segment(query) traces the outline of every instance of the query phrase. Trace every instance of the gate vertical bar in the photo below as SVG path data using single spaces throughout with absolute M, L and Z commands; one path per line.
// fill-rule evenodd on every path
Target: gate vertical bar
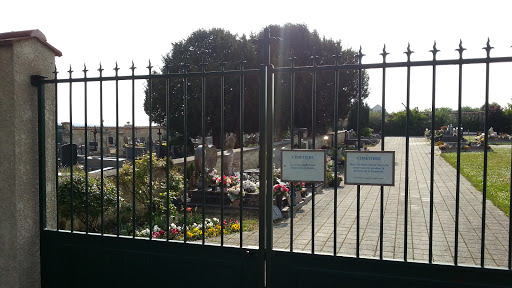
M 271 258 L 273 246 L 273 224 L 272 219 L 273 209 L 272 211 L 273 203 L 272 191 L 273 183 L 273 150 L 272 152 L 274 138 L 273 136 L 274 126 L 273 122 L 274 112 L 274 102 L 273 67 L 269 64 L 266 69 L 267 79 L 267 94 L 266 131 L 266 142 L 267 140 L 266 149 L 266 178 L 267 186 L 266 209 L 267 249 L 266 265 L 267 271 L 267 287 L 271 287 L 271 269 L 272 263 Z
M 101 144 L 100 151 L 101 156 L 100 163 L 100 170 L 101 168 L 100 177 L 100 182 L 101 188 L 100 186 L 101 204 L 101 232 L 103 236 L 104 230 L 104 220 L 103 213 L 104 209 L 103 205 L 104 195 L 104 164 L 103 159 L 104 161 L 103 132 L 104 127 L 103 124 L 103 103 L 102 84 L 102 80 L 100 80 L 100 134 L 100 146 Z M 102 78 L 102 72 L 103 70 L 100 62 L 100 67 L 98 70 L 100 73 L 100 79 Z
M 70 128 L 70 160 L 71 158 L 70 167 L 70 183 L 74 183 L 73 180 L 73 163 L 75 158 L 73 157 L 74 151 L 72 144 L 73 146 L 73 135 L 72 130 L 73 132 L 72 110 L 72 82 L 70 82 L 69 85 L 69 96 Z M 71 227 L 70 231 L 73 232 L 74 230 L 74 199 L 73 186 L 75 185 L 71 185 L 70 198 L 71 205 L 70 217 Z M 72 74 L 73 72 L 70 65 L 70 67 L 68 71 L 70 81 L 72 78 Z
M 265 259 L 267 259 L 266 240 L 267 236 L 266 221 L 266 200 L 268 192 L 267 190 L 266 175 L 266 142 L 265 137 L 266 127 L 265 127 L 267 99 L 266 95 L 267 91 L 266 66 L 262 64 L 260 67 L 259 78 L 259 145 L 260 149 L 259 154 L 260 180 L 259 209 L 259 265 L 260 273 L 259 273 L 261 281 L 258 286 L 261 287 L 265 287 L 267 280 L 267 267 Z M 264 36 L 268 35 L 268 30 L 264 30 Z M 266 50 L 268 46 L 264 46 L 264 50 Z
M 206 144 L 205 140 L 206 134 L 206 120 L 205 122 L 206 114 L 206 100 L 205 96 L 206 86 L 206 79 L 204 75 L 206 68 L 207 64 L 205 63 L 204 56 L 200 65 L 202 74 L 201 79 L 201 105 L 202 121 L 201 119 L 202 139 L 201 167 L 202 175 L 202 216 L 203 226 L 202 245 L 206 244 L 205 243 L 205 220 L 206 190 L 206 186 L 205 179 L 206 167 L 205 162 Z
M 169 158 L 170 158 L 169 147 L 169 130 L 170 124 L 169 113 L 169 101 L 170 103 L 169 96 L 170 85 L 169 74 L 169 65 L 165 64 L 165 73 L 167 76 L 165 79 L 165 106 L 166 104 L 165 113 L 165 117 L 166 135 L 165 140 L 166 144 L 165 148 L 166 154 L 166 194 L 166 229 L 165 227 L 166 235 L 166 240 L 168 243 L 170 236 L 170 192 L 170 177 L 169 179 L 170 167 L 169 168 L 170 163 Z M 159 142 L 160 148 L 162 150 L 162 142 Z M 202 226 L 204 227 L 204 222 Z M 203 232 L 204 235 L 204 228 Z
M 55 121 L 55 141 L 56 145 L 55 150 L 56 154 L 55 165 L 56 163 L 55 170 L 55 175 L 57 175 L 55 185 L 55 191 L 56 191 L 55 195 L 56 199 L 56 212 L 55 210 L 56 216 L 56 230 L 58 231 L 60 230 L 59 225 L 59 220 L 60 216 L 59 209 L 59 179 L 58 175 L 59 167 L 59 153 L 58 142 L 59 144 L 58 135 L 58 99 L 58 84 L 56 81 L 54 85 L 55 93 L 55 115 L 54 113 Z M 58 72 L 56 66 L 55 66 L 53 74 L 54 74 L 54 80 L 57 80 L 57 76 Z M 62 145 L 62 141 L 61 139 L 61 143 Z
M 149 154 L 149 227 L 150 231 L 149 235 L 149 239 L 152 239 L 153 223 L 153 163 L 153 149 L 152 126 L 152 100 L 153 96 L 152 85 L 152 78 L 149 78 L 148 82 L 149 96 L 148 94 L 149 110 Z M 146 68 L 148 69 L 148 76 L 151 76 L 151 72 L 152 66 L 149 60 L 149 64 Z M 186 171 L 186 162 L 185 160 L 184 170 Z M 118 148 L 117 150 L 117 158 L 118 156 Z M 119 172 L 117 177 L 119 180 Z M 116 162 L 119 162 L 118 158 Z M 118 125 L 115 126 L 118 128 Z M 132 129 L 134 128 L 132 125 Z
M 224 88 L 225 84 L 225 78 L 224 74 L 226 62 L 225 63 L 222 58 L 219 64 L 221 68 L 221 85 L 220 94 L 221 100 L 220 98 L 221 104 L 220 106 L 221 110 L 221 127 L 220 131 L 221 149 L 221 198 L 221 246 L 224 246 L 224 233 L 226 228 L 224 224 L 224 189 L 226 188 L 225 183 L 224 177 L 228 177 L 225 174 L 224 163 L 225 127 L 225 117 L 224 113 L 225 107 L 224 108 L 225 94 Z
M 315 131 L 316 133 L 315 127 L 316 121 L 317 99 L 317 88 L 316 90 L 317 75 L 316 68 L 313 73 L 312 84 L 312 143 L 313 149 L 316 149 L 316 136 Z M 312 192 L 311 217 L 311 253 L 315 255 L 315 248 L 314 250 L 315 244 L 315 197 L 316 191 L 315 182 L 312 185 Z M 314 67 L 317 67 L 317 61 L 319 57 L 314 53 L 312 57 Z
M 120 230 L 120 191 L 119 167 L 119 149 L 120 151 L 119 142 L 119 90 L 118 83 L 119 85 L 118 74 L 119 69 L 116 61 L 115 72 L 115 84 L 116 116 L 116 228 L 116 234 L 119 238 Z
M 382 101 L 381 124 L 381 151 L 385 151 L 385 117 L 386 111 L 385 107 L 386 107 L 385 103 L 386 81 L 386 67 L 383 67 L 382 74 Z M 379 239 L 379 259 L 383 260 L 383 244 L 384 236 L 383 238 L 384 224 L 384 188 L 382 185 L 380 188 L 380 216 Z M 385 45 L 384 44 L 383 52 L 379 54 L 383 56 L 383 64 L 386 64 L 386 58 L 389 53 L 387 53 Z
M 458 114 L 457 151 L 457 162 L 456 189 L 456 193 L 455 228 L 455 232 L 454 255 L 454 265 L 458 266 L 458 254 L 459 230 L 460 208 L 460 172 L 461 166 L 460 162 L 461 158 L 460 151 L 460 144 L 462 140 L 461 121 L 462 116 L 461 112 L 462 106 L 462 69 L 463 65 L 461 62 L 459 65 L 459 75 L 458 98 Z M 459 60 L 462 61 L 462 55 L 464 50 L 465 50 L 462 46 L 461 40 L 460 42 L 458 51 L 459 53 Z
M 131 83 L 132 97 L 132 154 L 132 237 L 135 238 L 136 226 L 136 179 L 135 175 L 136 171 L 136 167 L 135 154 L 136 156 L 135 147 L 135 128 L 134 130 L 135 124 L 135 83 L 134 72 L 135 68 L 133 60 L 130 69 L 133 72 L 131 73 L 132 79 Z
M 184 243 L 188 242 L 187 241 L 187 210 L 186 212 L 187 204 L 188 191 L 187 184 L 187 176 L 188 178 L 187 164 L 188 148 L 187 150 L 188 138 L 188 101 L 187 97 L 188 91 L 187 92 L 188 80 L 187 76 L 189 64 L 187 64 L 185 59 L 185 61 L 183 64 L 183 83 L 184 115 L 184 133 L 183 137 L 184 141 L 184 162 L 183 167 L 184 167 L 183 171 L 184 177 L 183 179 L 184 183 L 184 197 L 183 195 L 184 203 L 184 233 L 183 231 L 184 239 Z
M 408 237 L 408 211 L 409 177 L 409 128 L 410 106 L 410 67 L 411 69 L 410 62 L 410 55 L 414 52 L 410 50 L 410 45 L 407 46 L 407 52 L 403 52 L 407 55 L 407 89 L 406 112 L 406 145 L 406 150 L 405 173 L 405 191 L 404 210 L 405 208 L 404 215 L 404 262 L 407 262 Z
M 292 151 L 294 149 L 295 121 L 294 115 L 295 101 L 295 73 L 294 69 L 295 67 L 296 57 L 294 57 L 293 52 L 289 59 L 291 63 L 290 84 L 290 106 L 291 111 L 290 115 L 291 137 L 291 146 Z M 293 252 L 293 239 L 294 217 L 293 205 L 295 205 L 295 198 L 296 197 L 292 197 L 292 207 L 290 210 L 290 252 Z M 292 192 L 292 196 L 294 196 L 295 191 L 294 188 L 295 185 L 291 184 Z M 300 143 L 299 146 L 300 148 Z
M 436 47 L 436 43 L 434 43 L 433 49 L 429 51 L 433 53 L 433 59 L 434 63 L 432 73 L 432 95 L 431 118 L 431 135 L 430 140 L 431 144 L 430 159 L 431 163 L 430 164 L 430 184 L 429 219 L 429 251 L 428 262 L 432 264 L 433 256 L 433 226 L 434 188 L 434 174 L 435 170 L 434 157 L 434 151 L 435 133 L 434 135 L 435 127 L 435 120 L 436 98 L 436 72 L 437 72 L 435 63 L 436 59 L 436 55 L 439 51 Z
M 246 62 L 243 58 L 239 61 L 240 67 L 240 93 L 239 91 L 240 97 L 240 105 L 239 107 L 240 111 L 239 118 L 240 124 L 239 128 L 240 128 L 239 132 L 240 154 L 240 167 L 239 171 L 240 183 L 240 199 L 241 197 L 240 206 L 240 216 L 239 245 L 241 249 L 243 246 L 243 218 L 244 186 L 244 178 L 243 171 L 244 171 L 243 167 L 244 161 L 243 162 L 244 145 L 243 141 L 244 123 L 244 95 L 245 85 L 244 66 Z
M 362 52 L 361 45 L 359 51 L 356 56 L 358 59 L 358 66 L 359 64 L 358 73 L 358 84 L 357 119 L 357 123 L 356 127 L 358 139 L 357 142 L 357 151 L 360 151 L 361 147 L 361 126 L 360 128 L 361 110 L 360 112 L 362 97 L 362 70 L 361 66 L 362 62 L 362 57 L 365 56 Z M 361 192 L 360 185 L 357 185 L 357 203 L 356 207 L 357 211 L 356 220 L 356 257 L 359 258 L 360 256 L 360 216 L 361 196 Z
M 88 162 L 88 132 L 87 106 L 87 69 L 84 63 L 84 69 L 82 70 L 84 74 L 84 131 L 85 153 L 84 165 L 85 179 L 85 197 L 86 213 L 85 217 L 86 233 L 87 235 L 89 232 L 89 193 Z
M 482 224 L 481 247 L 481 262 L 480 264 L 483 269 L 485 260 L 485 236 L 486 228 L 485 230 L 486 216 L 486 206 L 487 184 L 487 172 L 488 150 L 488 143 L 489 107 L 489 89 L 490 61 L 489 63 L 490 56 L 490 52 L 494 47 L 490 47 L 490 40 L 488 39 L 486 47 L 482 48 L 487 51 L 486 74 L 485 101 L 485 112 L 484 131 L 485 135 L 484 144 L 484 152 L 483 175 L 483 181 L 482 185 L 483 189 L 482 198 Z
M 333 256 L 336 256 L 337 252 L 336 250 L 337 246 L 337 220 L 338 216 L 337 212 L 338 208 L 338 187 L 337 183 L 338 171 L 338 162 L 337 160 L 339 156 L 338 145 L 338 133 L 339 101 L 339 87 L 340 85 L 339 80 L 340 76 L 339 63 L 339 59 L 341 58 L 340 51 L 337 51 L 337 54 L 333 56 L 335 59 L 335 66 L 336 66 L 334 83 L 335 81 L 334 94 L 334 145 L 335 153 L 334 151 L 335 174 L 336 184 L 334 190 L 334 215 L 333 224 L 334 228 L 333 233 Z M 338 49 L 341 50 L 339 46 Z

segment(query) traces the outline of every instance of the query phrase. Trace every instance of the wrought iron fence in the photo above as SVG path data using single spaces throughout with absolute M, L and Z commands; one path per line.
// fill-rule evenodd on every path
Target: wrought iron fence
M 389 53 L 383 48 L 381 63 L 363 63 L 363 52 L 359 50 L 354 64 L 340 63 L 340 55 L 334 55 L 334 64 L 320 66 L 317 57 L 312 57 L 312 66 L 296 66 L 293 56 L 288 67 L 273 67 L 270 63 L 270 35 L 266 34 L 264 39 L 265 63 L 258 69 L 246 69 L 242 59 L 237 70 L 225 70 L 222 62 L 220 71 L 207 71 L 207 63 L 201 63 L 202 71 L 189 71 L 187 65 L 183 65 L 183 71 L 154 74 L 151 63 L 147 66 L 148 73 L 136 75 L 135 63 L 130 67 L 131 75 L 122 76 L 118 74 L 120 67 L 114 66 L 115 76 L 103 76 L 103 66 L 98 66 L 99 77 L 87 77 L 87 67 L 82 70 L 83 78 L 73 78 L 74 72 L 70 67 L 67 78 L 58 78 L 55 70 L 54 79 L 40 80 L 40 85 L 55 85 L 56 97 L 58 88 L 68 84 L 69 98 L 69 142 L 73 144 L 73 115 L 74 83 L 83 83 L 84 132 L 87 140 L 88 126 L 88 85 L 94 82 L 99 84 L 99 96 L 101 173 L 100 178 L 100 234 L 105 234 L 105 210 L 104 139 L 103 117 L 105 112 L 103 83 L 115 83 L 116 144 L 115 219 L 116 227 L 114 235 L 121 236 L 121 230 L 120 160 L 119 82 L 131 82 L 132 124 L 131 134 L 132 144 L 126 148 L 132 150 L 132 174 L 136 175 L 135 127 L 136 81 L 147 81 L 148 95 L 153 95 L 153 85 L 155 81 L 165 81 L 166 115 L 169 115 L 169 98 L 175 96 L 170 93 L 171 81 L 181 82 L 183 105 L 183 137 L 185 141 L 191 137 L 187 132 L 190 125 L 201 125 L 202 148 L 206 146 L 207 132 L 205 118 L 207 92 L 206 79 L 218 78 L 220 94 L 220 135 L 224 135 L 225 117 L 224 113 L 226 76 L 238 81 L 239 112 L 240 172 L 244 171 L 243 155 L 244 151 L 243 144 L 246 76 L 258 76 L 259 97 L 260 165 L 259 226 L 259 249 L 265 251 L 267 262 L 272 258 L 273 237 L 272 206 L 273 166 L 272 149 L 274 141 L 274 74 L 286 78 L 291 88 L 289 95 L 278 95 L 282 97 L 290 97 L 290 120 L 292 131 L 296 129 L 295 125 L 296 87 L 303 84 L 311 88 L 312 146 L 316 147 L 315 136 L 319 134 L 315 126 L 318 120 L 317 109 L 317 82 L 319 73 L 329 73 L 333 76 L 332 102 L 334 113 L 332 128 L 338 132 L 340 86 L 344 80 L 340 76 L 341 71 L 355 71 L 358 76 L 358 87 L 357 112 L 359 117 L 362 100 L 362 74 L 364 70 L 377 69 L 382 70 L 382 98 L 381 141 L 380 150 L 385 151 L 386 131 L 386 73 L 389 69 L 400 68 L 407 70 L 406 83 L 405 166 L 404 193 L 403 262 L 409 261 L 408 250 L 409 197 L 410 127 L 410 84 L 412 67 L 432 67 L 432 114 L 431 131 L 436 130 L 436 73 L 438 66 L 458 65 L 458 131 L 461 131 L 462 85 L 462 73 L 464 65 L 485 64 L 486 72 L 484 139 L 484 147 L 488 146 L 489 78 L 491 64 L 512 62 L 512 57 L 490 57 L 491 47 L 489 41 L 484 48 L 487 54 L 485 58 L 463 59 L 464 47 L 460 44 L 458 49 L 459 59 L 437 60 L 438 49 L 434 43 L 431 61 L 411 61 L 412 51 L 407 46 L 407 61 L 390 63 L 385 60 Z M 430 145 L 430 159 L 428 241 L 428 263 L 433 263 L 435 164 L 435 142 L 432 134 Z M 458 133 L 457 146 L 456 191 L 453 265 L 458 266 L 461 170 L 461 147 L 462 133 Z M 481 219 L 480 266 L 485 267 L 487 176 L 488 151 L 484 148 L 483 186 Z M 202 115 L 201 122 L 189 122 L 188 89 L 191 79 L 201 82 L 200 99 Z M 202 228 L 201 244 L 206 245 L 206 184 L 205 149 L 201 155 L 202 202 L 201 206 Z M 383 253 L 385 196 L 384 186 L 380 186 L 379 259 L 384 259 Z M 137 215 L 136 182 L 135 175 L 132 179 L 132 199 L 130 236 L 136 238 Z M 361 187 L 357 185 L 356 248 L 356 257 L 360 258 L 361 230 L 360 216 L 361 198 Z M 85 208 L 85 233 L 90 233 L 90 177 L 85 173 Z M 333 246 L 338 247 L 338 186 L 334 186 Z M 184 144 L 183 185 L 184 189 L 183 208 L 188 206 L 187 164 L 188 146 Z M 315 187 L 313 186 L 311 213 L 311 254 L 315 254 Z M 170 194 L 165 193 L 166 241 L 171 241 L 168 228 L 171 224 L 169 207 L 172 201 Z M 71 232 L 75 232 L 76 205 L 73 197 L 77 196 L 71 184 L 70 207 Z M 220 245 L 225 246 L 225 216 L 224 193 L 222 197 L 220 208 L 221 222 Z M 152 120 L 152 97 L 148 97 L 149 152 L 153 151 Z M 289 251 L 294 253 L 294 210 L 290 209 L 290 220 Z M 511 270 L 512 246 L 512 223 L 509 220 L 508 269 Z M 296 73 L 310 73 L 311 83 L 296 83 Z M 154 223 L 154 208 L 149 208 L 146 215 L 150 230 Z M 224 171 L 224 137 L 220 136 L 221 171 Z M 166 156 L 166 191 L 170 189 L 169 171 L 171 164 Z M 153 156 L 149 153 L 149 183 L 153 183 Z M 57 192 L 57 223 L 61 220 L 60 209 L 62 200 Z M 173 125 L 168 118 L 165 124 L 167 142 Z M 357 133 L 357 147 L 361 148 L 361 128 L 358 120 Z M 153 207 L 153 185 L 149 184 L 149 207 Z M 245 219 L 241 216 L 245 208 L 242 200 L 239 210 L 241 228 Z M 70 184 L 78 178 L 73 169 L 69 168 Z M 188 242 L 187 225 L 183 226 L 183 242 Z M 244 248 L 242 228 L 240 229 L 239 248 Z M 334 147 L 338 152 L 338 133 L 334 133 Z M 185 223 L 190 216 L 184 208 L 181 213 Z M 294 137 L 291 137 L 291 150 L 295 147 Z M 85 160 L 89 156 L 86 141 Z M 169 145 L 166 145 L 166 155 L 170 155 Z M 83 170 L 88 171 L 87 159 Z M 339 255 L 334 247 L 333 256 Z M 333 173 L 338 174 L 338 164 Z M 225 188 L 221 180 L 221 192 Z M 71 148 L 70 159 L 74 157 Z M 59 118 L 56 109 L 55 119 Z M 57 167 L 61 166 L 57 158 Z M 292 184 L 292 196 L 295 190 Z M 148 238 L 153 239 L 150 232 Z

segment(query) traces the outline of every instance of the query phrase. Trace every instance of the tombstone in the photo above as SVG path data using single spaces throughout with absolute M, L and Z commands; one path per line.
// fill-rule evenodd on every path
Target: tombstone
M 157 150 L 157 157 L 159 158 L 163 158 L 167 156 L 167 146 L 160 143 L 156 148 Z
M 96 152 L 98 149 L 97 150 L 98 142 L 89 142 L 89 152 Z
M 207 145 L 205 149 L 205 168 L 208 170 L 212 170 L 215 168 L 217 161 L 217 151 L 215 146 L 213 145 Z M 197 171 L 202 171 L 202 156 L 203 146 L 199 145 L 195 151 L 195 167 Z
M 273 151 L 274 166 L 277 167 L 281 167 L 281 163 L 282 161 L 281 157 L 282 155 L 281 150 L 274 148 Z
M 66 145 L 62 145 L 61 153 L 61 157 L 62 165 L 65 166 L 72 166 L 77 164 L 77 145 L 75 144 L 64 144 Z
M 145 152 L 145 147 L 140 147 L 136 146 L 134 151 L 133 150 L 133 146 L 130 145 L 130 146 L 125 147 L 125 153 L 126 157 L 128 160 L 132 160 L 134 157 L 137 158 L 143 156 Z M 134 152 L 135 152 L 135 154 L 133 153 Z
M 229 176 L 234 175 L 234 168 L 233 164 L 234 160 L 234 156 L 233 149 L 228 149 L 224 154 L 224 175 L 225 175 Z

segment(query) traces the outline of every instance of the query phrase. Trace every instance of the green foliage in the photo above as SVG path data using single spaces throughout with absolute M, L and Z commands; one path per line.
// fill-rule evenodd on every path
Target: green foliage
M 488 120 L 487 129 L 491 128 L 492 127 L 495 132 L 502 133 L 508 128 L 507 126 L 505 114 L 503 110 L 499 104 L 495 102 L 489 104 L 489 109 Z M 485 105 L 481 106 L 481 111 L 485 111 Z
M 366 127 L 361 130 L 361 136 L 365 137 L 369 137 L 372 136 L 373 132 L 373 129 Z
M 480 110 L 479 108 L 475 108 L 468 106 L 463 106 L 461 109 L 462 112 L 479 112 Z
M 183 189 L 183 177 L 178 168 L 174 166 L 170 159 L 168 179 L 169 177 L 169 182 L 167 185 L 166 167 L 166 158 L 157 158 L 154 153 L 150 160 L 150 154 L 147 153 L 135 161 L 135 196 L 137 201 L 144 206 L 144 210 L 147 214 L 150 210 L 157 216 L 166 213 L 167 195 L 169 193 L 169 207 L 170 215 L 176 214 L 176 208 L 171 202 L 179 196 Z M 126 162 L 123 166 L 119 173 L 119 182 L 125 194 L 132 195 L 133 191 L 133 167 L 131 162 Z M 150 179 L 150 162 L 152 166 L 152 179 Z M 149 197 L 152 190 L 152 205 Z M 170 189 L 166 189 L 168 184 Z
M 102 201 L 103 200 L 104 214 L 106 218 L 114 216 L 116 212 L 117 198 L 117 190 L 111 178 L 105 178 L 103 185 L 103 198 L 101 188 L 102 188 L 100 179 L 88 177 L 88 185 L 86 185 L 86 177 L 83 170 L 76 168 L 73 171 L 73 183 L 70 176 L 63 176 L 58 178 L 58 193 L 59 201 L 58 205 L 61 218 L 67 219 L 71 219 L 71 211 L 73 208 L 73 216 L 86 225 L 88 224 L 90 231 L 95 232 L 99 232 L 99 220 L 101 215 Z M 120 197 L 120 205 L 127 205 L 122 197 Z
M 369 118 L 368 127 L 372 129 L 377 133 L 379 133 L 381 132 L 382 114 L 381 112 L 370 111 L 369 114 Z
M 361 107 L 360 108 L 359 125 L 360 129 L 363 129 L 363 127 L 368 127 L 369 123 L 370 108 L 369 107 L 367 103 L 362 103 Z M 358 107 L 357 102 L 351 107 L 350 112 L 348 119 L 348 129 L 354 129 L 354 131 L 357 131 L 357 121 Z
M 182 63 L 188 63 L 188 71 L 202 71 L 201 63 L 206 63 L 205 69 L 209 71 L 221 69 L 218 62 L 226 62 L 224 70 L 240 70 L 240 59 L 244 59 L 246 69 L 258 69 L 265 59 L 261 49 L 253 40 L 262 38 L 263 31 L 253 34 L 249 38 L 244 35 L 240 36 L 218 28 L 207 30 L 201 29 L 194 32 L 187 38 L 173 44 L 172 51 L 163 57 L 162 69 L 158 73 L 183 71 Z M 280 67 L 290 65 L 289 59 L 292 52 L 296 60 L 295 66 L 312 65 L 311 55 L 318 56 L 317 64 L 335 64 L 332 55 L 339 54 L 338 64 L 356 64 L 356 51 L 349 49 L 342 49 L 339 41 L 323 38 L 315 31 L 310 31 L 306 25 L 297 24 L 269 25 L 270 35 L 279 37 L 283 40 L 275 42 L 271 45 L 271 64 Z M 234 77 L 225 77 L 224 98 L 224 106 L 222 111 L 220 99 L 219 78 L 209 76 L 206 80 L 206 109 L 204 113 L 206 124 L 206 134 L 214 137 L 214 144 L 219 147 L 220 139 L 220 115 L 223 110 L 225 119 L 224 127 L 226 133 L 233 132 L 238 134 L 240 113 L 239 76 Z M 152 98 L 153 121 L 166 125 L 173 131 L 183 134 L 184 125 L 184 97 L 183 78 L 170 78 L 169 83 L 169 117 L 166 117 L 166 80 L 152 80 L 152 95 L 149 95 L 149 86 L 146 90 L 145 111 L 149 113 L 149 98 Z M 317 117 L 315 125 L 316 131 L 323 131 L 333 126 L 334 120 L 333 93 L 334 81 L 333 72 L 321 71 L 317 73 L 317 114 L 323 117 Z M 311 109 L 311 72 L 297 72 L 295 76 L 295 127 L 307 127 L 311 131 L 312 120 Z M 276 131 L 278 136 L 290 126 L 290 75 L 278 73 L 275 77 L 276 105 Z M 258 124 L 259 100 L 259 85 L 256 75 L 247 75 L 245 80 L 244 103 L 244 133 L 253 133 L 259 130 Z M 201 127 L 195 119 L 201 119 L 203 113 L 201 109 L 202 89 L 201 78 L 188 78 L 187 94 L 188 136 L 201 135 Z M 345 118 L 358 95 L 358 72 L 354 70 L 340 70 L 341 84 L 337 92 L 339 97 L 339 119 Z M 363 70 L 362 100 L 369 96 L 368 84 L 368 74 Z
M 507 134 L 512 134 L 512 103 L 508 103 L 508 106 L 503 110 L 505 121 L 505 131 L 503 131 L 509 133 Z
M 386 136 L 406 136 L 406 111 L 405 110 L 397 112 L 391 114 L 391 117 L 388 118 L 386 122 L 386 128 L 385 132 Z M 413 108 L 415 109 L 410 109 L 408 127 L 409 125 L 409 136 L 423 136 L 426 126 L 427 117 L 423 113 L 418 110 L 418 108 Z

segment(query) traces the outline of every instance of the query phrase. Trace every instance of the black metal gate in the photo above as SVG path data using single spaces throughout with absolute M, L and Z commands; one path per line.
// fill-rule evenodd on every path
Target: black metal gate
M 363 64 L 361 49 L 352 64 L 338 63 L 339 55 L 335 55 L 334 65 L 319 65 L 315 57 L 312 57 L 312 66 L 296 67 L 292 57 L 290 67 L 273 67 L 270 60 L 270 46 L 273 39 L 267 29 L 262 40 L 265 62 L 259 69 L 245 69 L 242 60 L 238 70 L 207 71 L 204 64 L 201 72 L 189 72 L 186 65 L 181 73 L 153 74 L 150 63 L 147 75 L 135 75 L 135 65 L 130 76 L 87 78 L 87 69 L 84 68 L 84 78 L 72 78 L 72 70 L 69 70 L 69 79 L 57 78 L 45 80 L 34 76 L 34 84 L 38 85 L 41 99 L 39 131 L 44 131 L 44 85 L 55 85 L 56 92 L 59 84 L 69 85 L 70 140 L 73 143 L 73 83 L 83 83 L 85 115 L 87 115 L 87 83 L 98 82 L 100 97 L 103 97 L 103 83 L 115 83 L 116 111 L 119 112 L 119 99 L 118 83 L 122 81 L 132 82 L 132 107 L 135 107 L 134 84 L 136 80 L 147 80 L 149 95 L 153 95 L 153 81 L 164 81 L 169 101 L 169 81 L 182 81 L 184 140 L 192 135 L 187 135 L 187 126 L 199 123 L 187 123 L 188 80 L 200 81 L 202 89 L 199 94 L 201 100 L 202 147 L 205 147 L 207 137 L 204 111 L 208 91 L 204 90 L 208 77 L 217 77 L 220 83 L 221 110 L 220 135 L 224 135 L 224 82 L 226 77 L 239 77 L 240 143 L 243 143 L 244 85 L 246 84 L 246 77 L 255 77 L 259 89 L 259 175 L 260 175 L 258 248 L 244 246 L 241 232 L 238 248 L 225 245 L 225 216 L 224 198 L 220 205 L 221 222 L 220 245 L 209 245 L 205 235 L 205 151 L 202 151 L 202 236 L 197 241 L 187 239 L 187 229 L 185 224 L 183 238 L 178 241 L 170 238 L 168 231 L 166 239 L 154 240 L 150 230 L 149 237 L 136 237 L 136 208 L 132 206 L 130 236 L 123 236 L 118 225 L 113 235 L 104 232 L 103 143 L 99 143 L 101 151 L 101 228 L 97 234 L 90 231 L 88 218 L 91 193 L 87 173 L 85 177 L 85 231 L 75 231 L 74 216 L 77 208 L 72 196 L 78 197 L 71 187 L 70 230 L 47 229 L 45 213 L 41 213 L 41 250 L 43 287 L 135 287 L 139 285 L 214 286 L 214 287 L 309 287 L 313 285 L 335 285 L 348 287 L 374 287 L 376 284 L 390 287 L 508 287 L 512 281 L 511 266 L 511 242 L 509 236 L 507 270 L 484 267 L 487 150 L 484 150 L 484 186 L 482 205 L 481 267 L 464 267 L 457 264 L 458 239 L 455 238 L 455 256 L 453 265 L 441 265 L 432 261 L 433 232 L 434 141 L 431 141 L 430 219 L 429 219 L 428 263 L 408 262 L 409 117 L 411 67 L 424 66 L 433 68 L 431 131 L 435 131 L 436 67 L 441 65 L 459 65 L 459 83 L 462 83 L 462 67 L 467 64 L 486 64 L 486 83 L 485 117 L 484 128 L 485 146 L 488 146 L 489 68 L 491 63 L 512 62 L 512 57 L 490 58 L 490 45 L 486 45 L 487 58 L 462 59 L 463 48 L 460 46 L 460 58 L 455 60 L 436 60 L 437 49 L 433 46 L 433 61 L 410 61 L 412 51 L 407 51 L 407 62 L 386 63 L 387 52 L 383 49 L 383 63 Z M 295 100 L 295 87 L 303 83 L 295 83 L 296 73 L 311 73 L 311 87 L 312 146 L 316 147 L 315 138 L 320 133 L 314 130 L 317 119 L 317 81 L 320 73 L 333 73 L 332 97 L 334 119 L 339 119 L 340 71 L 356 71 L 358 76 L 358 108 L 361 106 L 362 74 L 365 69 L 382 69 L 383 78 L 382 107 L 385 112 L 386 72 L 388 68 L 407 68 L 407 117 L 405 130 L 405 208 L 403 261 L 383 259 L 383 241 L 380 241 L 378 260 L 360 257 L 360 215 L 357 210 L 356 254 L 352 257 L 341 256 L 333 249 L 334 255 L 318 255 L 315 253 L 315 188 L 312 188 L 311 253 L 299 253 L 294 250 L 294 212 L 290 211 L 290 251 L 279 251 L 273 248 L 273 147 L 274 147 L 275 92 L 274 76 L 289 77 L 290 95 L 279 95 L 279 97 L 290 97 L 291 103 Z M 121 216 L 119 185 L 120 155 L 116 148 L 117 194 L 113 203 L 117 210 L 113 214 L 119 225 Z M 455 237 L 458 237 L 460 164 L 457 167 L 457 215 L 455 216 Z M 383 200 L 384 188 L 380 188 L 380 240 L 384 232 Z M 190 195 L 187 186 L 187 144 L 184 144 L 184 195 Z M 334 188 L 334 248 L 337 244 L 336 225 L 338 187 Z M 132 112 L 132 145 L 127 148 L 132 150 L 132 160 L 135 164 L 135 112 Z M 40 133 L 41 170 L 45 170 L 44 133 Z M 385 150 L 385 113 L 382 113 L 381 150 Z M 152 116 L 149 116 L 149 151 L 152 151 Z M 224 137 L 221 137 L 221 171 L 224 171 Z M 240 144 L 240 171 L 244 171 L 243 154 L 245 148 Z M 46 179 L 41 179 L 41 199 L 45 199 Z M 294 104 L 290 108 L 292 132 L 297 129 L 294 124 Z M 57 223 L 60 221 L 59 206 L 65 199 L 60 199 L 57 191 Z M 459 102 L 458 126 L 461 126 L 461 92 L 459 85 Z M 149 183 L 153 183 L 152 156 L 150 153 Z M 119 147 L 119 123 L 116 123 L 115 146 Z M 153 227 L 153 208 L 148 210 L 149 227 Z M 357 127 L 357 147 L 361 147 L 361 127 Z M 458 136 L 457 153 L 460 160 L 462 134 Z M 80 177 L 70 168 L 68 176 L 72 184 L 74 177 Z M 244 204 L 239 205 L 240 224 L 242 226 Z M 338 133 L 334 133 L 334 148 L 338 150 Z M 163 199 L 168 210 L 170 200 L 169 192 Z M 360 187 L 357 187 L 357 207 L 360 207 Z M 149 202 L 153 203 L 153 188 L 150 184 Z M 184 197 L 180 205 L 187 207 L 188 196 Z M 333 121 L 333 131 L 338 131 L 338 120 Z M 173 124 L 167 121 L 166 138 Z M 182 215 L 186 222 L 189 213 L 183 208 Z M 85 116 L 84 133 L 88 133 L 87 116 Z M 101 142 L 104 138 L 103 120 L 101 120 Z M 46 211 L 46 201 L 41 201 L 41 211 Z M 100 104 L 100 117 L 103 117 L 103 106 Z M 295 147 L 293 136 L 289 147 Z M 85 158 L 88 157 L 88 145 L 85 148 Z M 224 190 L 223 180 L 220 184 L 221 191 Z M 169 175 L 169 162 L 165 166 Z M 133 192 L 137 182 L 133 179 Z M 133 194 L 133 206 L 137 202 Z M 48 159 L 57 163 L 58 159 Z

